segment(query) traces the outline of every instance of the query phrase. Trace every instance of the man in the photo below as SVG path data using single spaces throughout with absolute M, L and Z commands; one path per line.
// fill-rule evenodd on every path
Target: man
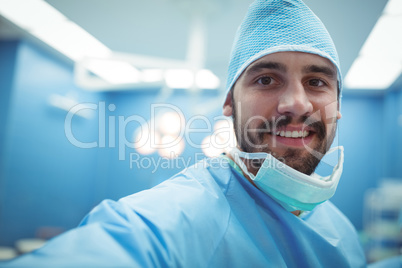
M 249 65 L 239 78 L 227 98 L 224 107 L 224 114 L 234 117 L 235 132 L 242 152 L 237 154 L 251 156 L 243 152 L 267 152 L 294 169 L 308 175 L 312 174 L 319 162 L 322 155 L 327 152 L 335 136 L 336 120 L 341 118 L 337 103 L 337 71 L 330 61 L 316 55 L 298 52 L 278 52 L 264 56 Z M 261 168 L 262 161 L 245 161 L 247 166 L 243 166 L 242 160 L 234 158 L 245 174 L 252 173 L 248 178 L 253 185 L 257 179 L 250 180 L 250 176 L 254 177 Z M 284 187 L 284 177 L 279 177 L 277 192 Z M 272 172 L 268 176 L 268 182 L 267 187 L 272 188 Z M 297 189 L 298 191 L 307 193 L 312 197 L 313 193 L 307 189 Z M 257 159 L 265 160 L 267 155 L 257 153 Z M 334 179 L 331 197 L 334 192 L 338 181 Z M 313 208 L 300 204 L 298 208 L 308 210 Z M 316 190 L 320 195 L 325 190 L 320 188 Z M 301 210 L 295 210 L 294 214 L 299 215 Z M 290 182 L 289 187 L 295 187 L 294 183 Z M 315 123 L 306 124 L 307 119 Z
M 333 174 L 327 178 L 311 175 L 333 141 L 336 129 L 336 121 L 341 118 L 339 101 L 342 84 L 338 60 L 333 43 L 321 22 L 300 0 L 257 0 L 251 6 L 237 35 L 230 62 L 227 95 L 223 111 L 225 115 L 233 117 L 239 148 L 228 155 L 196 164 L 153 188 L 121 199 L 117 202 L 104 201 L 89 214 L 78 227 L 48 242 L 43 248 L 9 263 L 6 267 L 22 266 L 37 267 L 234 267 L 361 267 L 366 264 L 354 227 L 327 199 L 333 195 L 342 169 L 342 154 Z

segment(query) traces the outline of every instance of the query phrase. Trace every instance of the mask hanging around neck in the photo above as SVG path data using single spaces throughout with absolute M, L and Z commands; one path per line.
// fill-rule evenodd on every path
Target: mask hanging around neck
M 344 152 L 343 146 L 338 146 L 329 150 L 326 154 L 330 154 L 338 150 L 340 151 L 338 162 L 334 168 L 331 175 L 325 177 L 315 174 L 307 175 L 296 170 L 290 167 L 278 160 L 270 154 L 261 152 L 259 153 L 249 153 L 243 152 L 236 148 L 231 151 L 231 154 L 244 173 L 251 179 L 258 188 L 276 201 L 288 211 L 293 211 L 297 210 L 310 211 L 333 196 L 335 192 L 343 170 Z M 250 173 L 241 158 L 246 159 L 265 159 L 256 175 Z

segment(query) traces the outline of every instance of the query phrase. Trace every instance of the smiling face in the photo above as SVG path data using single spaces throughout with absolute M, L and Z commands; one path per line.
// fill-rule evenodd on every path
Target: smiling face
M 337 120 L 341 118 L 338 105 L 337 70 L 330 61 L 317 55 L 300 52 L 278 52 L 263 57 L 249 65 L 238 79 L 233 89 L 228 95 L 224 105 L 223 113 L 227 116 L 233 116 L 236 136 L 240 150 L 247 152 L 268 152 L 289 166 L 306 174 L 312 174 L 322 157 L 329 148 L 335 136 Z M 256 174 L 262 162 L 246 163 L 251 173 Z

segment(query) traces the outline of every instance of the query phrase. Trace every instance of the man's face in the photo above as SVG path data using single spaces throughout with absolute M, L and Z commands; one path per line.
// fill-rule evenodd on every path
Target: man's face
M 289 166 L 306 174 L 312 174 L 322 157 L 329 148 L 335 136 L 337 120 L 341 118 L 337 100 L 337 71 L 333 64 L 328 60 L 317 55 L 299 52 L 279 52 L 265 56 L 254 62 L 244 71 L 237 81 L 233 90 L 229 93 L 224 105 L 224 115 L 233 117 L 236 136 L 240 150 L 247 152 L 268 152 Z M 255 165 L 248 164 L 249 170 L 255 174 L 260 166 L 261 161 Z

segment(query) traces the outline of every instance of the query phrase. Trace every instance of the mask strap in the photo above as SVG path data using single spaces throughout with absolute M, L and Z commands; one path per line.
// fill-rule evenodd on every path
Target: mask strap
M 330 154 L 338 150 L 340 151 L 340 154 L 338 158 L 338 163 L 334 166 L 333 171 L 331 175 L 324 177 L 325 176 L 321 176 L 315 173 L 319 178 L 320 180 L 325 181 L 330 181 L 334 178 L 336 178 L 336 180 L 339 180 L 340 175 L 337 174 L 341 174 L 343 170 L 344 154 L 344 147 L 342 146 L 337 146 L 332 148 L 324 155 L 326 155 Z
M 337 147 L 333 147 L 328 150 L 326 154 L 330 154 L 334 152 L 335 151 L 340 150 L 342 152 L 344 151 L 344 147 L 342 146 L 335 146 Z
M 344 147 L 342 146 L 337 146 L 332 148 L 325 154 L 328 155 L 338 150 L 340 151 L 340 155 L 339 156 L 337 165 L 335 167 L 343 166 L 344 158 Z

